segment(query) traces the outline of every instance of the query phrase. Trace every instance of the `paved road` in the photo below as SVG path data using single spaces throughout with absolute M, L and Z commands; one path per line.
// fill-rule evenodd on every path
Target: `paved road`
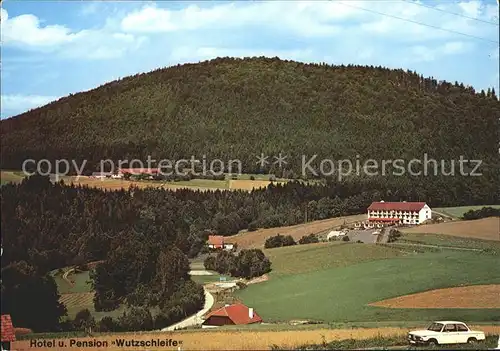
M 377 235 L 375 235 L 371 234 L 376 230 L 373 229 L 369 229 L 371 230 L 357 230 L 349 231 L 347 234 L 351 242 L 355 242 L 359 240 L 363 242 L 364 243 L 375 243 L 376 241 Z
M 194 315 L 191 316 L 182 321 L 168 327 L 161 329 L 161 331 L 172 331 L 176 329 L 180 329 L 185 328 L 191 326 L 198 325 L 202 323 L 201 317 L 210 310 L 214 303 L 214 298 L 204 287 L 205 295 L 205 303 L 203 309 Z

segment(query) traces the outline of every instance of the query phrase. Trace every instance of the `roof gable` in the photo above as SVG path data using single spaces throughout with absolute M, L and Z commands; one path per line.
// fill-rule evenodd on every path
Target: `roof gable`
M 1 341 L 4 342 L 12 342 L 16 340 L 15 337 L 14 327 L 13 327 L 10 315 L 1 315 Z
M 408 211 L 420 211 L 427 204 L 424 202 L 373 202 L 368 208 L 368 210 L 387 210 Z
M 120 168 L 119 171 L 119 173 L 129 173 L 133 175 L 146 174 L 152 174 L 159 173 L 159 169 L 157 168 Z
M 212 235 L 210 237 L 209 235 L 208 241 L 210 245 L 224 245 L 224 236 L 220 236 Z
M 206 318 L 207 319 L 213 316 L 223 317 L 227 317 L 232 320 L 234 324 L 238 325 L 245 324 L 249 324 L 253 323 L 262 322 L 262 318 L 254 311 L 252 320 L 249 316 L 249 308 L 240 303 L 227 306 L 223 307 L 219 309 L 208 314 Z

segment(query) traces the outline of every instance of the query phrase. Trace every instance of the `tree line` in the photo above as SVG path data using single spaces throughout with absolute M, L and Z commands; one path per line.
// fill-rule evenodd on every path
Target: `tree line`
M 462 218 L 465 220 L 473 220 L 490 217 L 499 217 L 500 215 L 500 208 L 487 207 L 483 207 L 483 208 L 476 210 L 470 210 L 464 213 Z
M 247 250 L 242 250 L 236 255 L 231 252 L 221 250 L 215 256 L 211 255 L 204 260 L 204 265 L 207 270 L 212 270 L 222 274 L 228 274 L 234 277 L 240 277 L 248 279 L 258 277 L 271 271 L 271 262 L 260 249 L 251 249 Z

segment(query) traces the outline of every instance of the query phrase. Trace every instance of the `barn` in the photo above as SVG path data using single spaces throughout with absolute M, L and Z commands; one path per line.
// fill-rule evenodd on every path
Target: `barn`
M 256 313 L 255 313 L 253 308 L 250 308 L 243 304 L 237 303 L 238 304 L 227 305 L 221 308 L 210 313 L 206 316 L 205 320 L 202 325 L 204 327 L 214 327 L 226 325 L 242 325 L 258 323 L 262 323 L 262 318 Z

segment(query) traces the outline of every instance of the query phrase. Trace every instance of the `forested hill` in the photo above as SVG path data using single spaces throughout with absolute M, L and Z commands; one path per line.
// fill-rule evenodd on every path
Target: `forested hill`
M 219 59 L 167 68 L 118 80 L 87 92 L 77 94 L 1 122 L 2 134 L 1 146 L 2 168 L 19 168 L 23 160 L 46 158 L 86 159 L 97 163 L 102 159 L 164 158 L 173 159 L 200 157 L 243 160 L 244 172 L 257 172 L 256 154 L 278 155 L 279 151 L 289 155 L 287 167 L 300 172 L 301 154 L 340 159 L 356 157 L 386 159 L 421 157 L 425 153 L 437 159 L 458 159 L 460 154 L 469 159 L 481 159 L 490 164 L 498 162 L 498 119 L 500 106 L 494 91 L 478 92 L 459 83 L 439 82 L 412 72 L 375 67 L 353 66 L 332 66 L 324 64 L 306 64 L 272 58 Z

